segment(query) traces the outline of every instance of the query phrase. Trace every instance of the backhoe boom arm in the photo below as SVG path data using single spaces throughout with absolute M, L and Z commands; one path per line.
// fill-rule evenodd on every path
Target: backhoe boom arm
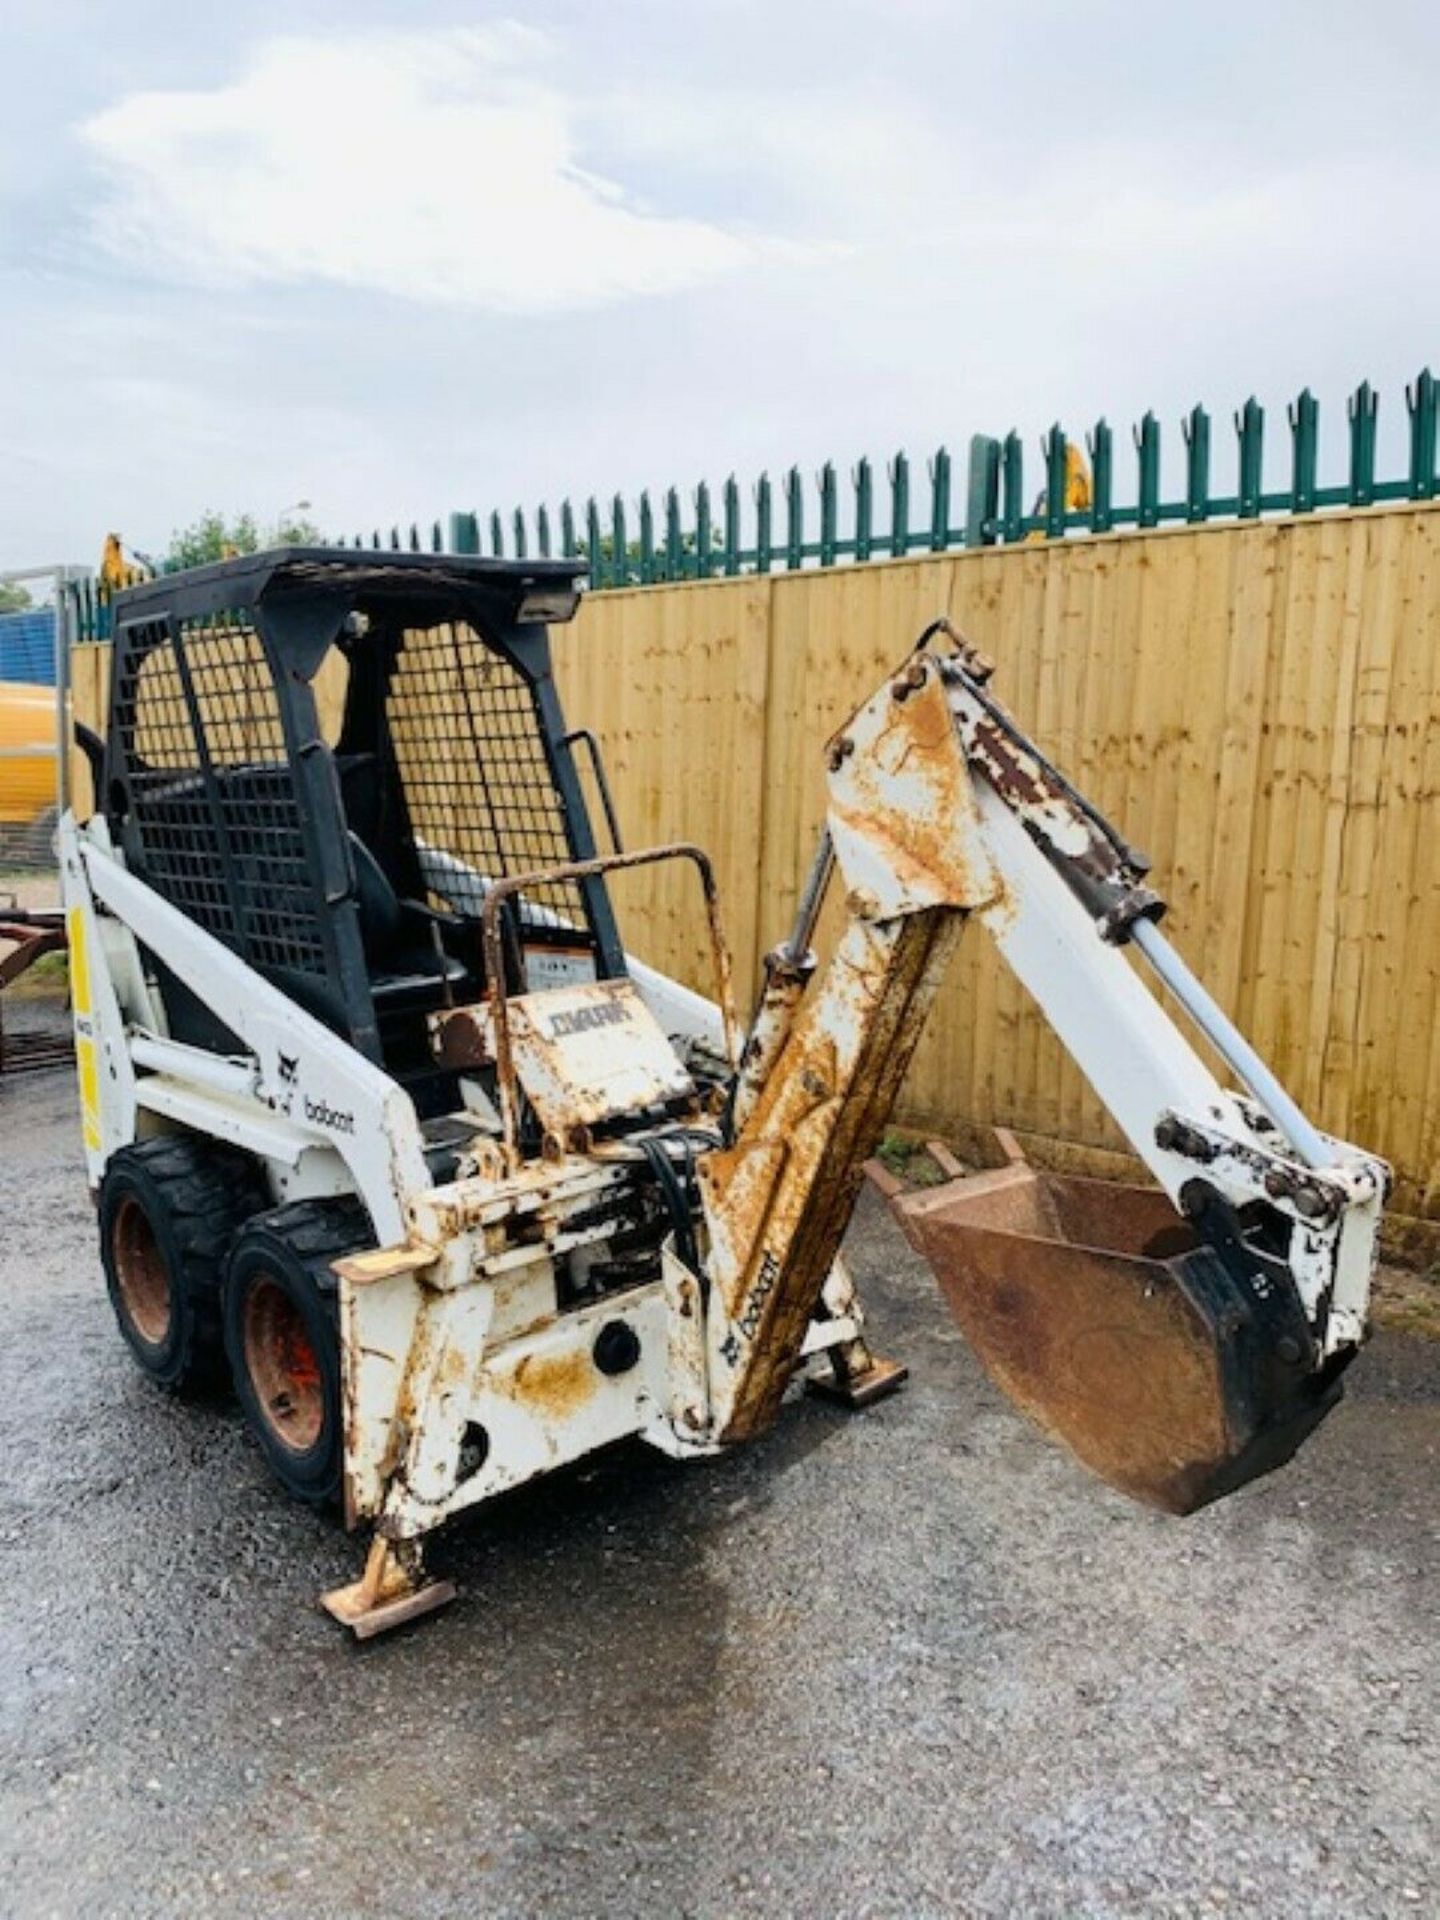
M 1386 1166 L 1315 1130 L 1157 931 L 1164 904 L 1145 883 L 1145 864 L 1044 758 L 987 691 L 988 666 L 942 623 L 829 743 L 826 837 L 816 872 L 822 883 L 832 861 L 844 885 L 848 922 L 831 963 L 812 986 L 807 944 L 820 901 L 810 897 L 795 936 L 768 958 L 767 981 L 742 1068 L 732 1143 L 702 1167 L 709 1236 L 711 1400 L 718 1437 L 738 1440 L 772 1419 L 852 1209 L 862 1163 L 879 1141 L 950 954 L 968 918 L 982 923 L 1189 1229 L 1199 1252 L 1177 1279 L 1218 1352 L 1245 1321 L 1244 1383 L 1258 1424 L 1274 1426 L 1282 1401 L 1332 1381 L 1363 1338 Z M 1247 1089 L 1224 1089 L 1121 950 L 1133 943 Z M 1286 1382 L 1271 1380 L 1276 1346 L 1294 1357 Z

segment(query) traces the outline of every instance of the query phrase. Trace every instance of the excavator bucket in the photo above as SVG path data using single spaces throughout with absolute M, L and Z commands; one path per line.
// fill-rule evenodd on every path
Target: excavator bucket
M 1342 1394 L 1336 1372 L 1313 1372 L 1303 1336 L 1279 1328 L 1161 1190 L 1041 1173 L 1014 1157 L 1009 1165 L 926 1189 L 891 1189 L 891 1203 L 911 1242 L 933 1266 L 953 1315 L 990 1375 L 1017 1405 L 1107 1482 L 1140 1501 L 1177 1514 L 1189 1513 L 1286 1462 Z

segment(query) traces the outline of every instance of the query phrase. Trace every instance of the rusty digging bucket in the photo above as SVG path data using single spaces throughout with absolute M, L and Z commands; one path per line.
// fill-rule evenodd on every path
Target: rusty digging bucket
M 1176 1514 L 1189 1513 L 1287 1461 L 1342 1394 L 1337 1371 L 1315 1373 L 1311 1339 L 1287 1268 L 1253 1249 L 1240 1233 L 1204 1221 L 1204 1238 L 1160 1190 L 1040 1172 L 1026 1164 L 1013 1138 L 1000 1136 L 1010 1164 L 926 1189 L 912 1189 L 871 1167 L 911 1242 L 934 1268 L 955 1319 L 991 1376 L 1017 1405 L 1107 1482 L 1134 1498 Z M 930 1149 L 947 1173 L 964 1171 L 938 1143 Z M 1257 1290 L 1247 1284 L 1256 1265 L 1272 1271 Z

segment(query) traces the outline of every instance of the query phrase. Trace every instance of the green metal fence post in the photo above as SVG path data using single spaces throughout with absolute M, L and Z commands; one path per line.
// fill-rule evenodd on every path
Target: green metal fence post
M 1252 395 L 1234 419 L 1239 442 L 1238 512 L 1240 518 L 1257 518 L 1260 512 L 1263 475 L 1263 445 L 1264 411 L 1256 398 Z
M 1063 538 L 1065 532 L 1066 498 L 1068 478 L 1068 442 L 1062 427 L 1057 421 L 1042 439 L 1042 452 L 1046 478 L 1045 507 L 1045 532 L 1048 539 Z
M 1209 501 L 1211 441 L 1211 419 L 1207 410 L 1197 403 L 1182 422 L 1182 434 L 1186 449 L 1186 520 L 1193 523 L 1202 522 L 1208 517 Z
M 514 554 L 517 559 L 528 558 L 527 531 L 523 509 L 517 507 L 513 514 L 514 544 Z
M 1091 490 L 1090 529 L 1096 533 L 1108 532 L 1113 527 L 1113 431 L 1102 416 L 1096 423 L 1087 440 L 1092 475 Z
M 773 550 L 772 537 L 772 489 L 768 474 L 762 472 L 755 488 L 756 508 L 756 571 L 763 574 L 771 571 Z
M 1012 430 L 1002 444 L 1001 460 L 1002 480 L 1001 531 L 1003 540 L 1009 544 L 1023 539 L 1025 513 L 1023 471 L 1023 447 L 1019 434 Z
M 889 466 L 891 503 L 890 554 L 900 558 L 907 553 L 909 544 L 909 461 L 902 449 L 895 456 Z
M 1421 371 L 1413 388 L 1406 387 L 1406 401 L 1410 419 L 1410 455 L 1408 480 L 1409 498 L 1417 500 L 1427 500 L 1435 497 L 1437 449 L 1440 439 L 1437 427 L 1440 422 L 1440 393 L 1432 373 L 1427 368 Z
M 1147 410 L 1135 431 L 1138 473 L 1137 488 L 1137 525 L 1142 528 L 1154 528 L 1159 522 L 1160 428 L 1153 411 Z
M 991 436 L 972 435 L 969 443 L 964 541 L 967 547 L 993 544 L 996 538 L 996 524 L 999 514 L 1001 456 L 1000 442 Z
M 1288 421 L 1292 436 L 1292 473 L 1291 510 L 1297 514 L 1312 512 L 1316 504 L 1319 412 L 1318 403 L 1307 386 L 1288 409 Z
M 622 496 L 617 492 L 612 499 L 611 532 L 611 585 L 630 585 L 630 575 L 627 531 L 625 510 Z
M 552 558 L 551 529 L 548 507 L 542 502 L 536 510 L 537 544 L 540 557 L 547 559 Z
M 836 564 L 838 545 L 838 506 L 835 467 L 828 459 L 824 464 L 818 477 L 820 515 L 819 562 L 821 567 L 832 567 Z
M 723 493 L 724 537 L 723 565 L 726 576 L 735 577 L 740 571 L 740 496 L 738 484 L 732 472 L 725 482 Z
M 665 512 L 665 554 L 666 578 L 671 581 L 678 581 L 684 577 L 684 557 L 678 491 L 673 487 L 667 490 Z
M 697 486 L 695 496 L 696 530 L 696 576 L 702 579 L 710 577 L 712 570 L 712 539 L 711 502 L 708 484 L 702 480 Z
M 942 444 L 936 451 L 929 464 L 929 475 L 931 487 L 931 520 L 929 545 L 932 552 L 944 551 L 949 546 L 949 532 L 951 485 L 951 456 Z
M 803 494 L 801 477 L 798 467 L 792 467 L 787 473 L 785 483 L 786 509 L 786 566 L 788 570 L 797 570 L 803 563 Z
M 561 505 L 561 549 L 563 557 L 572 558 L 579 554 L 573 508 L 569 499 L 564 498 Z
M 653 509 L 648 490 L 643 490 L 640 496 L 639 505 L 639 571 L 641 584 L 651 584 L 656 578 L 654 523 Z
M 499 511 L 495 510 L 491 512 L 490 521 L 491 553 L 495 557 L 504 557 L 504 544 L 502 523 Z
M 872 555 L 873 531 L 873 470 L 868 458 L 862 457 L 853 470 L 852 479 L 855 496 L 855 557 L 858 562 L 868 562 Z
M 605 586 L 602 534 L 598 506 L 594 496 L 589 496 L 586 507 L 588 577 L 590 586 L 596 590 Z
M 1372 504 L 1374 497 L 1377 435 L 1378 398 L 1368 381 L 1363 381 L 1352 396 L 1347 409 L 1350 429 L 1348 503 L 1354 507 Z
M 460 555 L 474 555 L 480 553 L 480 542 L 478 518 L 475 513 L 453 512 L 450 517 L 450 541 L 451 551 Z

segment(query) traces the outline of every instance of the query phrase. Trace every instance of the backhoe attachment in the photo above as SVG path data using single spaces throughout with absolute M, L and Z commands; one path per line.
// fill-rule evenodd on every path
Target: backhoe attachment
M 1053 767 L 986 690 L 990 667 L 943 622 L 929 630 L 906 665 L 830 741 L 827 828 L 791 939 L 773 954 L 736 1089 L 734 1140 L 701 1168 L 710 1238 L 712 1403 L 720 1439 L 742 1438 L 771 1419 L 850 1213 L 856 1159 L 872 1153 L 958 934 L 972 918 L 985 927 L 1158 1183 L 1144 1189 L 1044 1175 L 1020 1163 L 895 1202 L 907 1235 L 934 1265 L 955 1317 L 998 1384 L 1099 1474 L 1134 1498 L 1187 1513 L 1285 1462 L 1340 1396 L 1340 1377 L 1363 1339 L 1387 1167 L 1313 1128 L 1157 930 L 1165 904 L 1145 883 L 1145 863 Z M 1245 1089 L 1223 1089 L 1121 949 L 1131 945 Z M 830 965 L 813 983 L 809 941 L 832 869 L 843 882 L 849 922 Z

